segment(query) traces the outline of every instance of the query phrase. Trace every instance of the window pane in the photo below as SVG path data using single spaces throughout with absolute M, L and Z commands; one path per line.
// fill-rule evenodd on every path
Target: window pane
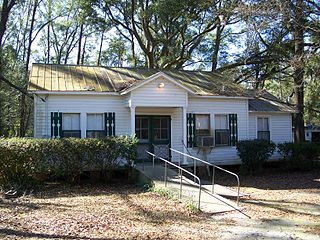
M 229 129 L 228 124 L 228 119 L 227 115 L 215 115 L 215 129 Z
M 77 138 L 81 138 L 81 132 L 79 131 L 72 131 L 68 130 L 66 131 L 62 131 L 62 134 L 64 138 L 72 138 L 70 137 Z
M 153 120 L 154 128 L 160 128 L 160 123 L 161 119 L 155 119 Z
M 86 137 L 89 138 L 101 138 L 105 137 L 105 131 L 100 131 L 96 130 L 98 131 L 87 131 L 87 133 Z
M 210 116 L 208 115 L 196 115 L 196 129 L 199 130 L 210 130 Z
M 63 130 L 80 130 L 80 114 L 77 113 L 73 114 L 65 114 L 65 112 L 62 116 L 62 126 Z
M 159 128 L 158 129 L 154 129 L 154 138 L 157 139 L 161 139 L 161 134 L 160 136 L 161 132 Z
M 258 118 L 257 121 L 257 130 L 260 131 L 269 131 L 269 119 L 267 118 Z
M 168 126 L 168 119 L 161 119 L 161 128 L 166 128 L 167 130 Z
M 140 138 L 141 139 L 148 139 L 149 138 L 148 135 L 148 130 L 146 129 L 144 129 L 140 131 L 140 135 L 141 133 Z
M 229 145 L 229 139 L 230 135 L 228 130 L 216 130 L 215 133 L 215 139 L 216 137 L 215 141 L 216 145 Z
M 270 138 L 270 132 L 268 131 L 258 131 L 258 136 L 257 134 L 258 139 L 261 139 L 268 140 L 269 142 Z
M 161 139 L 168 139 L 168 130 L 166 129 L 162 129 L 161 132 Z
M 68 114 L 63 114 L 62 127 L 63 130 L 71 130 L 71 116 Z
M 87 117 L 87 130 L 104 130 L 103 118 L 103 114 L 88 114 Z
M 269 130 L 269 120 L 270 119 L 266 118 L 264 120 L 264 130 L 267 131 Z
M 142 118 L 141 121 L 141 128 L 148 128 L 149 124 L 148 118 Z
M 263 119 L 262 118 L 258 118 L 257 121 L 257 129 L 258 131 L 262 131 L 263 127 Z

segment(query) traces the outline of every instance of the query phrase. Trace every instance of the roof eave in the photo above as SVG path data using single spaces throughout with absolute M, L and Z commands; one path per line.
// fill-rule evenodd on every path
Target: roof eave
M 260 111 L 250 110 L 247 112 L 252 113 L 256 113 L 267 114 L 278 113 L 282 113 L 291 114 L 296 113 L 298 112 L 293 110 L 283 111 Z
M 31 94 L 48 95 L 109 95 L 118 96 L 121 95 L 117 92 L 105 92 L 87 91 L 29 91 L 31 90 L 27 91 Z
M 252 97 L 240 96 L 234 96 L 218 95 L 207 95 L 195 94 L 195 97 L 204 98 L 210 98 L 217 99 L 221 98 L 236 99 L 252 99 Z

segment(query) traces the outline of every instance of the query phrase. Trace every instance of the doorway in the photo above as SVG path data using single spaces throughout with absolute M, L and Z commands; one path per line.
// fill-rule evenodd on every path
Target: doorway
M 147 160 L 151 157 L 145 152 L 147 151 L 151 152 L 160 157 L 167 159 L 171 159 L 170 152 L 169 148 L 171 147 L 171 116 L 159 116 L 151 115 L 153 116 L 145 115 L 137 115 L 135 119 L 135 132 L 136 136 L 139 140 L 137 151 L 138 152 L 137 159 L 140 160 Z

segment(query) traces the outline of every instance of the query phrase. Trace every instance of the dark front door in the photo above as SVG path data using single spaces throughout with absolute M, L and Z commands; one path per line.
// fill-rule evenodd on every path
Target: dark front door
M 170 152 L 169 150 L 171 142 L 171 116 L 148 116 L 142 115 L 140 116 L 136 116 L 135 122 L 136 126 L 135 132 L 136 136 L 139 140 L 138 149 L 138 154 L 137 159 L 143 160 L 150 159 L 146 151 L 149 151 L 160 157 L 162 157 L 166 159 L 170 159 Z

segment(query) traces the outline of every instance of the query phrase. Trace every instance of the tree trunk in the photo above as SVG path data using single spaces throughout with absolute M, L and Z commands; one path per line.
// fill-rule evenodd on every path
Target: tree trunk
M 79 40 L 78 51 L 77 61 L 77 65 L 80 65 L 81 59 L 81 55 L 82 43 L 83 31 L 83 27 L 84 27 L 83 23 L 81 23 L 80 28 Z
M 85 55 L 86 51 L 84 50 L 86 49 L 87 37 L 85 37 L 85 38 L 82 51 L 81 64 L 84 65 Z
M 38 5 L 38 0 L 34 0 L 33 10 L 32 11 L 32 15 L 28 39 L 28 43 L 26 59 L 25 68 L 25 75 L 24 77 L 25 81 L 23 84 L 22 88 L 26 90 L 27 92 L 28 73 L 28 69 L 30 61 L 31 54 L 32 40 L 32 35 L 34 27 L 35 17 Z M 20 124 L 19 135 L 20 137 L 24 137 L 28 126 L 26 126 L 26 98 L 25 94 L 21 94 L 20 109 Z
M 135 51 L 134 37 L 132 33 L 130 34 L 131 36 L 131 47 L 132 55 L 133 63 L 134 67 L 137 67 L 137 59 Z
M 304 5 L 303 0 L 297 0 L 295 8 L 295 22 L 293 35 L 294 39 L 294 60 L 293 64 L 294 72 L 294 77 L 295 107 L 296 112 L 294 116 L 295 118 L 294 124 L 295 130 L 295 142 L 301 142 L 305 140 L 304 129 L 304 60 L 303 62 L 304 54 L 304 20 L 303 16 L 304 12 Z
M 47 64 L 51 63 L 50 62 L 50 24 L 48 24 L 47 29 L 48 27 L 47 32 Z
M 1 19 L 0 20 L 0 43 L 1 47 L 2 45 L 3 38 L 7 28 L 7 23 L 9 16 L 9 14 L 11 10 L 16 3 L 16 1 L 14 0 L 3 0 L 3 1 L 0 14 Z
M 50 62 L 50 46 L 51 48 L 50 43 L 50 29 L 52 22 L 52 1 L 50 0 L 48 2 L 48 23 L 49 21 L 47 28 L 47 64 L 51 63 Z
M 98 56 L 97 65 L 100 66 L 101 65 L 101 61 L 102 49 L 104 37 L 104 32 L 102 32 L 100 40 L 100 43 Z
M 218 57 L 220 46 L 221 40 L 221 36 L 223 29 L 220 25 L 218 27 L 217 25 L 216 33 L 216 37 L 214 45 L 213 53 L 212 58 L 212 67 L 211 71 L 215 71 L 217 69 L 218 61 Z

